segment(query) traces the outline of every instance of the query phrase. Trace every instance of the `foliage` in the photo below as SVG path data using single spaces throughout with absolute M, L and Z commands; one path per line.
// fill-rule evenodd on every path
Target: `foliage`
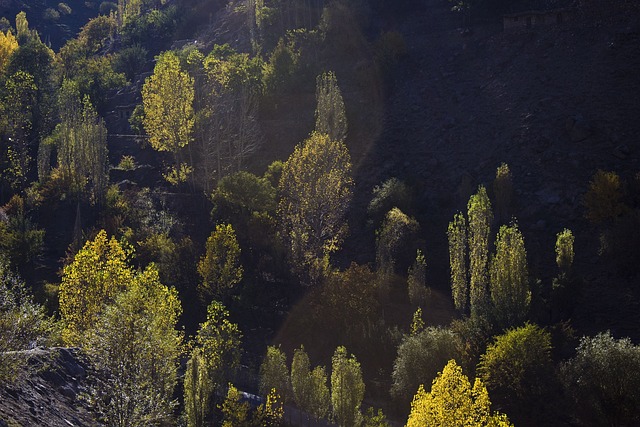
M 591 222 L 598 223 L 614 219 L 623 214 L 626 208 L 622 200 L 624 194 L 621 180 L 617 172 L 598 170 L 589 183 L 589 188 L 584 197 L 584 205 L 587 211 L 585 215 Z
M 9 61 L 12 54 L 18 47 L 18 43 L 15 37 L 11 31 L 7 30 L 6 32 L 0 31 L 0 74 L 4 73 Z
M 510 226 L 502 226 L 498 233 L 496 241 L 496 253 L 491 262 L 490 288 L 495 318 L 499 325 L 506 326 L 513 326 L 522 323 L 527 317 L 531 296 L 528 283 L 528 277 L 526 253 L 523 236 L 515 223 Z
M 177 186 L 188 181 L 189 178 L 193 172 L 193 168 L 186 163 L 181 163 L 169 167 L 166 172 L 162 174 L 163 178 L 170 184 L 174 186 Z
M 556 262 L 561 272 L 566 275 L 570 272 L 574 257 L 574 241 L 575 239 L 570 229 L 564 229 L 563 231 L 557 234 L 555 249 L 556 257 Z
M 242 280 L 243 269 L 239 259 L 241 250 L 236 238 L 235 232 L 233 228 L 230 224 L 219 224 L 207 239 L 205 255 L 200 260 L 198 264 L 198 272 L 202 278 L 202 282 L 199 287 L 200 294 L 205 301 L 208 301 L 211 297 L 218 298 L 225 296 L 229 291 Z
M 277 391 L 285 402 L 290 389 L 289 380 L 289 371 L 287 367 L 286 354 L 278 347 L 272 346 L 268 346 L 266 355 L 260 367 L 260 372 L 259 391 L 260 395 L 265 396 L 273 389 Z
M 497 168 L 495 178 L 493 184 L 493 191 L 495 199 L 495 212 L 497 219 L 503 222 L 508 221 L 511 207 L 513 191 L 512 175 L 508 165 L 509 164 L 503 163 Z
M 62 122 L 57 126 L 53 137 L 57 142 L 58 165 L 65 179 L 71 183 L 71 192 L 77 194 L 81 197 L 88 188 L 92 201 L 101 201 L 105 192 L 108 178 L 107 161 L 107 130 L 103 119 L 96 113 L 87 96 L 81 102 L 78 85 L 74 82 L 65 80 L 59 94 L 59 106 L 61 110 Z
M 177 381 L 178 359 L 181 353 L 182 335 L 176 328 L 178 319 L 182 311 L 177 291 L 161 284 L 156 268 L 150 265 L 145 271 L 137 275 L 127 288 L 116 297 L 112 305 L 107 306 L 89 332 L 84 346 L 93 364 L 104 379 L 96 383 L 90 392 L 92 401 L 110 426 L 161 426 L 171 421 L 176 403 L 172 398 Z
M 476 379 L 472 388 L 468 379 L 454 360 L 450 360 L 432 383 L 431 391 L 427 394 L 421 384 L 413 400 L 409 417 L 406 427 L 477 427 L 484 426 L 507 427 L 512 425 L 505 416 L 497 413 L 491 413 L 489 396 L 486 389 L 480 380 Z
M 369 407 L 363 417 L 362 427 L 389 427 L 392 425 L 387 421 L 386 417 L 380 408 L 376 413 L 373 407 Z
M 456 213 L 454 217 L 453 221 L 449 223 L 447 232 L 449 245 L 449 253 L 451 277 L 451 286 L 454 305 L 457 310 L 462 313 L 467 313 L 468 299 L 467 260 L 467 224 L 466 219 L 462 213 Z
M 425 307 L 430 290 L 426 286 L 426 263 L 425 258 L 421 251 L 417 250 L 416 258 L 415 261 L 408 271 L 407 283 L 409 300 L 413 306 L 419 307 L 420 306 Z
M 541 381 L 542 378 L 549 378 L 552 374 L 551 347 L 551 334 L 534 324 L 526 324 L 521 327 L 509 330 L 503 334 L 496 337 L 493 343 L 489 345 L 486 351 L 482 356 L 477 371 L 489 390 L 493 393 L 497 393 L 515 406 L 517 401 L 524 407 L 531 407 L 531 402 L 542 395 L 545 381 Z
M 16 379 L 26 360 L 18 354 L 12 352 L 30 349 L 34 345 L 49 344 L 55 330 L 55 324 L 52 318 L 47 317 L 44 307 L 34 302 L 21 279 L 10 271 L 7 261 L 0 258 L 0 384 Z
M 134 157 L 130 155 L 126 155 L 122 156 L 118 165 L 117 168 L 128 171 L 131 171 L 135 169 L 137 165 Z
M 285 164 L 279 184 L 280 201 L 278 207 L 278 214 L 294 270 L 308 274 L 318 260 L 328 259 L 329 255 L 339 249 L 347 229 L 344 217 L 351 200 L 353 183 L 350 158 L 347 148 L 343 143 L 331 140 L 325 135 L 314 133 L 303 143 L 297 146 Z M 322 270 L 319 275 L 325 275 Z
M 63 339 L 67 344 L 76 345 L 80 343 L 84 332 L 92 328 L 96 323 L 106 304 L 113 302 L 117 294 L 131 284 L 134 278 L 134 273 L 127 263 L 128 255 L 128 249 L 123 247 L 114 237 L 108 240 L 106 232 L 102 230 L 97 235 L 93 241 L 87 241 L 83 248 L 75 255 L 73 261 L 63 268 L 62 279 L 59 295 L 60 313 L 64 328 L 62 334 Z
M 60 13 L 64 15 L 69 15 L 73 12 L 72 11 L 71 7 L 67 4 L 63 2 L 59 2 L 57 7 Z
M 425 328 L 425 324 L 422 315 L 422 309 L 420 308 L 416 308 L 418 309 L 414 312 L 410 329 L 410 335 L 413 336 L 418 334 L 424 330 Z
M 323 418 L 327 415 L 329 408 L 329 389 L 327 386 L 327 378 L 324 367 L 317 366 L 311 371 L 309 358 L 303 347 L 295 350 L 291 367 L 291 382 L 294 400 L 298 408 L 303 412 L 309 413 L 317 420 Z
M 468 235 L 469 257 L 470 295 L 470 305 L 472 315 L 481 314 L 486 308 L 487 303 L 488 267 L 488 250 L 490 230 L 491 224 L 493 217 L 491 206 L 485 187 L 479 186 L 477 193 L 471 196 L 468 203 Z
M 376 185 L 372 191 L 373 196 L 367 208 L 367 212 L 373 224 L 377 225 L 383 220 L 385 215 L 395 206 L 404 212 L 411 212 L 411 196 L 410 191 L 406 184 L 397 178 L 393 177 L 386 180 L 380 185 Z
M 378 267 L 378 271 L 385 275 L 393 274 L 396 270 L 398 264 L 402 265 L 405 264 L 408 257 L 407 251 L 412 248 L 412 241 L 419 229 L 419 224 L 415 219 L 408 216 L 397 208 L 392 208 L 387 214 L 381 228 L 377 231 L 376 248 L 376 262 Z
M 331 400 L 334 416 L 338 425 L 342 427 L 353 427 L 359 425 L 361 418 L 360 407 L 364 396 L 365 386 L 362 378 L 362 374 L 360 364 L 353 355 L 349 356 L 345 347 L 340 346 L 336 350 L 332 358 L 331 389 Z
M 205 322 L 201 324 L 196 338 L 196 342 L 202 349 L 202 353 L 206 363 L 210 378 L 215 387 L 220 387 L 227 383 L 233 376 L 239 367 L 241 350 L 240 348 L 242 335 L 237 325 L 228 320 L 229 313 L 225 307 L 217 301 L 213 301 L 207 308 L 207 318 Z
M 640 421 L 638 410 L 640 403 L 640 347 L 633 344 L 629 338 L 614 339 L 608 331 L 592 337 L 582 337 L 576 356 L 562 366 L 562 377 L 566 388 L 575 405 L 576 415 L 585 425 L 635 425 Z
M 316 95 L 317 105 L 315 113 L 316 120 L 315 131 L 319 133 L 328 135 L 331 140 L 338 141 L 345 141 L 347 134 L 347 121 L 344 103 L 339 86 L 334 72 L 330 71 L 322 74 L 317 77 L 316 84 Z
M 278 43 L 270 55 L 267 63 L 265 64 L 263 77 L 265 89 L 267 93 L 276 94 L 285 92 L 288 88 L 292 86 L 294 82 L 294 76 L 298 69 L 299 53 L 295 50 L 291 44 L 285 42 L 284 39 L 280 39 Z
M 168 51 L 159 56 L 154 69 L 154 74 L 146 80 L 142 90 L 142 95 L 145 115 L 143 121 L 145 130 L 149 136 L 149 141 L 154 150 L 171 152 L 176 156 L 180 148 L 184 147 L 190 142 L 192 130 L 194 123 L 192 102 L 194 98 L 193 80 L 187 73 L 181 70 L 179 60 L 175 53 Z
M 223 416 L 223 420 L 222 427 L 241 427 L 247 425 L 248 421 L 249 403 L 241 401 L 242 396 L 236 387 L 229 383 L 228 390 L 224 401 L 220 406 Z
M 203 427 L 209 408 L 209 401 L 213 388 L 205 360 L 201 349 L 197 348 L 192 351 L 190 359 L 187 363 L 184 384 L 184 403 L 188 427 Z
M 278 427 L 282 425 L 282 422 L 284 413 L 283 402 L 275 389 L 273 389 L 266 395 L 266 402 L 260 405 L 255 411 L 252 423 L 261 427 Z
M 3 254 L 10 260 L 12 265 L 22 270 L 30 263 L 36 260 L 42 254 L 45 230 L 37 228 L 37 224 L 34 223 L 30 217 L 27 207 L 23 198 L 15 194 L 8 203 L 0 209 L 0 248 Z
M 135 44 L 130 47 L 120 50 L 113 60 L 113 68 L 116 72 L 123 73 L 127 79 L 127 80 L 132 81 L 137 75 L 143 71 L 148 57 L 148 51 L 139 44 Z
M 234 213 L 271 212 L 275 211 L 276 190 L 266 178 L 262 178 L 245 171 L 242 171 L 226 176 L 219 181 L 216 189 L 212 195 L 212 199 L 218 210 L 224 206 L 233 209 Z
M 435 378 L 441 368 L 449 360 L 457 356 L 457 338 L 450 329 L 435 327 L 428 327 L 414 334 L 405 335 L 398 347 L 397 356 L 393 365 L 391 394 L 402 404 L 408 403 L 420 384 L 428 384 Z
M 134 16 L 124 22 L 124 25 L 120 24 L 120 33 L 122 37 L 123 45 L 130 46 L 137 44 L 145 45 L 151 42 L 161 44 L 170 40 L 175 31 L 176 27 L 178 10 L 176 6 L 172 6 L 161 9 L 153 9 L 146 13 Z

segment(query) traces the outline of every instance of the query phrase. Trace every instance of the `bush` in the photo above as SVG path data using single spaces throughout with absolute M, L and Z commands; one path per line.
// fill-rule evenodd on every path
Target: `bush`
M 43 13 L 43 18 L 44 20 L 53 21 L 57 21 L 60 17 L 60 13 L 54 9 L 50 8 L 47 8 Z
M 63 2 L 60 2 L 57 7 L 58 7 L 58 11 L 63 15 L 69 15 L 73 12 L 72 11 L 71 7 L 67 4 Z
M 624 213 L 626 207 L 622 201 L 624 195 L 622 181 L 617 173 L 609 171 L 598 170 L 590 182 L 588 190 L 584 198 L 584 205 L 587 211 L 586 216 L 591 222 L 598 223 L 617 218 Z
M 133 81 L 136 75 L 142 72 L 147 61 L 148 51 L 139 44 L 134 44 L 133 46 L 121 50 L 115 57 L 113 63 L 113 67 L 115 71 L 124 74 L 128 81 Z
M 404 182 L 394 177 L 387 180 L 380 185 L 375 186 L 372 192 L 373 197 L 368 206 L 367 211 L 373 225 L 379 224 L 387 213 L 395 206 L 404 212 L 410 213 L 412 203 L 410 190 Z
M 135 159 L 133 156 L 126 155 L 121 158 L 119 165 L 118 163 L 118 168 L 124 170 L 130 171 L 135 169 L 136 168 L 136 164 Z

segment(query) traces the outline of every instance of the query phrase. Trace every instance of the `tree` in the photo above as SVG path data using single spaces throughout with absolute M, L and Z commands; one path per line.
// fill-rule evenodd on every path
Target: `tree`
M 248 425 L 249 403 L 241 401 L 242 396 L 236 387 L 229 383 L 228 389 L 225 400 L 220 406 L 223 416 L 223 420 L 222 427 L 242 427 Z
M 315 131 L 319 133 L 328 135 L 331 140 L 338 141 L 345 141 L 347 133 L 347 121 L 345 111 L 345 107 L 337 80 L 334 72 L 330 71 L 322 74 L 317 77 L 316 84 L 316 91 L 317 107 L 315 113 L 316 120 Z
M 327 375 L 323 366 L 316 366 L 310 373 L 309 379 L 310 385 L 309 404 L 309 408 L 308 412 L 318 420 L 326 417 L 329 411 L 330 399 L 329 389 L 327 385 Z
M 362 374 L 360 364 L 352 354 L 349 358 L 345 347 L 339 346 L 334 353 L 332 360 L 331 389 L 331 400 L 333 411 L 337 424 L 342 427 L 353 427 L 359 425 L 361 418 L 360 407 L 364 396 L 365 386 L 362 378 Z
M 576 356 L 561 366 L 562 378 L 566 388 L 575 405 L 575 416 L 587 425 L 609 425 L 614 426 L 637 425 L 640 420 L 639 410 L 640 401 L 640 346 L 634 345 L 629 338 L 616 339 L 607 331 L 592 337 L 582 337 Z
M 53 138 L 57 140 L 58 164 L 63 176 L 71 184 L 71 191 L 80 195 L 84 193 L 85 189 L 89 189 L 93 200 L 98 201 L 102 200 L 108 181 L 108 169 L 107 130 L 103 120 L 96 112 L 86 95 L 81 101 L 78 85 L 72 81 L 65 80 L 59 94 L 59 105 L 62 121 L 56 128 Z
M 467 223 L 463 213 L 456 213 L 454 217 L 453 221 L 449 223 L 447 235 L 448 235 L 452 294 L 455 308 L 462 313 L 467 313 L 469 287 L 467 277 Z
M 207 307 L 207 318 L 205 322 L 201 324 L 196 337 L 196 343 L 202 350 L 202 354 L 205 360 L 211 381 L 214 387 L 220 387 L 228 383 L 233 377 L 240 365 L 241 345 L 242 336 L 237 324 L 233 323 L 228 319 L 229 313 L 225 307 L 218 301 L 214 301 Z
M 18 373 L 22 372 L 28 361 L 16 352 L 29 349 L 35 344 L 49 344 L 55 325 L 53 319 L 47 316 L 44 307 L 34 302 L 32 297 L 28 292 L 25 285 L 17 275 L 11 272 L 7 261 L 0 256 L 0 385 L 18 378 Z
M 427 393 L 421 384 L 411 406 L 411 412 L 408 418 L 407 427 L 480 427 L 484 426 L 501 427 L 507 427 L 512 426 L 506 416 L 498 413 L 491 413 L 489 396 L 486 389 L 480 380 L 476 379 L 472 388 L 468 378 L 462 373 L 462 369 L 456 364 L 454 360 L 450 360 L 432 383 L 431 391 Z
M 509 215 L 512 201 L 513 189 L 512 175 L 508 164 L 502 163 L 497 169 L 495 178 L 493 184 L 493 191 L 495 199 L 496 213 L 498 220 L 503 222 L 509 220 Z
M 302 347 L 295 350 L 291 367 L 291 382 L 294 400 L 301 411 L 312 415 L 317 420 L 323 418 L 327 415 L 329 407 L 329 390 L 327 386 L 327 378 L 324 367 L 317 367 L 312 370 L 310 368 L 310 362 L 307 354 Z
M 18 43 L 11 30 L 7 30 L 6 32 L 0 31 L 0 74 L 3 74 L 5 69 L 8 65 L 11 54 L 18 48 Z
M 395 274 L 397 264 L 406 265 L 407 253 L 412 246 L 411 241 L 419 229 L 419 224 L 415 219 L 408 216 L 399 209 L 394 207 L 388 212 L 382 225 L 376 234 L 376 261 L 379 272 L 386 276 Z
M 503 334 L 496 337 L 493 343 L 488 346 L 486 351 L 481 357 L 477 372 L 490 391 L 497 394 L 514 409 L 527 408 L 540 412 L 541 408 L 535 407 L 536 399 L 542 398 L 546 382 L 540 379 L 552 377 L 551 342 L 551 334 L 534 324 L 527 324 L 521 327 L 509 330 Z
M 201 296 L 204 301 L 208 301 L 212 298 L 222 298 L 237 284 L 242 280 L 243 270 L 239 259 L 241 251 L 233 227 L 229 224 L 218 224 L 207 240 L 205 254 L 200 260 L 198 264 L 198 272 L 202 278 L 202 282 L 199 287 L 199 291 Z
M 622 182 L 619 175 L 616 172 L 610 171 L 597 170 L 589 184 L 589 188 L 584 197 L 584 204 L 587 210 L 585 217 L 594 223 L 599 223 L 609 221 L 618 217 L 624 213 L 626 207 L 622 200 L 624 195 Z
M 127 289 L 119 294 L 111 305 L 107 306 L 89 333 L 84 346 L 95 368 L 99 371 L 101 380 L 90 390 L 93 401 L 108 424 L 115 426 L 160 426 L 171 422 L 176 402 L 172 398 L 177 381 L 177 374 L 183 334 L 175 328 L 181 311 L 177 290 L 168 288 L 160 283 L 157 269 L 152 265 L 135 277 Z
M 278 347 L 268 346 L 266 356 L 260 368 L 260 372 L 259 391 L 261 395 L 266 396 L 274 388 L 285 402 L 289 391 L 289 371 L 287 367 L 286 356 L 282 350 Z
M 275 389 L 273 389 L 266 395 L 266 402 L 260 405 L 256 410 L 251 424 L 263 427 L 281 427 L 284 413 L 283 402 Z
M 393 365 L 391 395 L 403 404 L 408 403 L 418 388 L 420 384 L 428 384 L 435 378 L 442 367 L 448 361 L 457 356 L 457 338 L 450 329 L 435 327 L 429 327 L 414 334 L 404 336 L 397 350 L 397 356 Z
M 408 278 L 407 280 L 409 300 L 413 306 L 425 306 L 429 291 L 426 286 L 426 263 L 425 258 L 421 251 L 417 250 L 416 258 L 414 264 L 408 269 Z
M 491 269 L 490 286 L 495 318 L 499 325 L 506 326 L 517 325 L 525 320 L 528 312 L 531 296 L 528 284 L 528 277 L 526 255 L 523 237 L 515 223 L 510 226 L 501 226 L 496 241 L 496 253 L 491 263 Z
M 187 423 L 188 427 L 203 427 L 208 412 L 209 404 L 209 400 L 213 391 L 213 385 L 210 378 L 205 359 L 200 348 L 196 348 L 191 352 L 191 357 L 187 363 L 184 384 L 184 400 Z
M 564 229 L 562 232 L 558 233 L 555 248 L 556 258 L 556 262 L 561 273 L 565 276 L 569 274 L 574 258 L 574 241 L 575 239 L 570 229 Z
M 470 305 L 472 315 L 482 314 L 487 309 L 488 261 L 489 239 L 491 223 L 493 219 L 491 205 L 484 186 L 479 186 L 477 193 L 471 196 L 468 203 L 468 229 L 470 292 Z
M 127 264 L 128 255 L 128 249 L 122 247 L 115 237 L 108 238 L 105 231 L 101 230 L 92 241 L 87 241 L 83 248 L 75 255 L 73 261 L 63 268 L 62 281 L 59 290 L 60 315 L 64 326 L 62 333 L 63 340 L 69 345 L 77 345 L 81 343 L 84 333 L 95 325 L 106 304 L 113 303 L 118 293 L 122 291 L 133 282 L 134 276 L 132 268 Z
M 303 144 L 299 144 L 284 165 L 278 189 L 280 194 L 278 213 L 283 234 L 288 244 L 290 258 L 295 271 L 302 275 L 306 274 L 310 282 L 315 282 L 325 274 L 329 255 L 339 249 L 347 230 L 346 222 L 344 218 L 352 196 L 353 181 L 351 177 L 351 165 L 348 150 L 343 143 L 331 140 L 327 135 L 313 133 Z
M 193 102 L 194 98 L 194 83 L 192 78 L 185 72 L 181 70 L 179 59 L 175 53 L 168 51 L 159 56 L 154 69 L 154 74 L 147 79 L 142 89 L 142 97 L 145 115 L 143 119 L 144 127 L 149 136 L 149 142 L 156 151 L 168 151 L 173 154 L 176 162 L 175 171 L 183 164 L 179 155 L 180 149 L 189 144 L 194 124 Z
M 17 71 L 9 76 L 5 82 L 5 98 L 2 111 L 3 115 L 3 126 L 8 138 L 8 143 L 6 147 L 6 153 L 1 154 L 6 157 L 7 164 L 2 174 L 15 191 L 21 189 L 26 185 L 31 166 L 30 144 L 33 133 L 34 117 L 34 109 L 37 103 L 37 87 L 32 75 L 23 71 Z

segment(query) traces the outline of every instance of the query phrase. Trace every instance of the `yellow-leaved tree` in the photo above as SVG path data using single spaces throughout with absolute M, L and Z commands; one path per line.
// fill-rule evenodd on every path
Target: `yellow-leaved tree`
M 406 427 L 508 427 L 512 425 L 504 414 L 492 413 L 490 409 L 491 403 L 486 388 L 480 380 L 476 379 L 472 388 L 468 378 L 463 373 L 461 367 L 456 364 L 455 360 L 450 360 L 433 382 L 431 392 L 426 392 L 421 384 L 413 400 L 409 417 Z
M 18 43 L 12 32 L 9 29 L 5 32 L 0 31 L 0 73 L 3 73 L 8 63 L 12 53 L 18 48 Z
M 174 156 L 176 165 L 167 173 L 166 177 L 176 177 L 178 181 L 184 181 L 191 170 L 191 165 L 184 163 L 181 158 L 180 149 L 187 146 L 191 140 L 194 123 L 194 112 L 193 108 L 194 92 L 194 82 L 187 72 L 181 69 L 179 58 L 175 53 L 168 51 L 158 56 L 153 75 L 146 80 L 142 90 L 142 96 L 144 111 L 143 125 L 149 137 L 149 142 L 156 151 L 170 151 Z
M 283 168 L 279 186 L 280 199 L 278 207 L 278 216 L 289 252 L 293 270 L 305 277 L 306 281 L 314 283 L 326 273 L 329 255 L 339 249 L 347 230 L 347 226 L 344 217 L 352 197 L 353 180 L 351 176 L 351 163 L 348 149 L 344 143 L 332 140 L 325 134 L 313 133 L 304 143 L 298 145 L 285 164 Z
M 64 328 L 62 332 L 63 340 L 69 345 L 78 345 L 82 338 L 83 333 L 94 326 L 105 304 L 113 302 L 117 294 L 128 286 L 132 281 L 134 277 L 133 269 L 128 265 L 127 261 L 129 254 L 127 248 L 123 248 L 114 237 L 108 238 L 105 231 L 101 230 L 94 240 L 86 242 L 84 246 L 75 256 L 73 261 L 63 269 L 62 281 L 59 292 L 60 313 Z

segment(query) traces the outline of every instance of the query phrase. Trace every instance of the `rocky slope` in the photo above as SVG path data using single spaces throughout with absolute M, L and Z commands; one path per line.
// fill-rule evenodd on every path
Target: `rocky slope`
M 43 349 L 37 348 L 21 353 L 25 357 L 28 368 L 22 372 L 14 383 L 0 384 L 0 427 L 31 426 L 65 427 L 74 426 L 96 426 L 101 425 L 94 421 L 87 403 L 81 396 L 87 385 L 87 374 L 89 367 L 77 348 L 59 348 Z

